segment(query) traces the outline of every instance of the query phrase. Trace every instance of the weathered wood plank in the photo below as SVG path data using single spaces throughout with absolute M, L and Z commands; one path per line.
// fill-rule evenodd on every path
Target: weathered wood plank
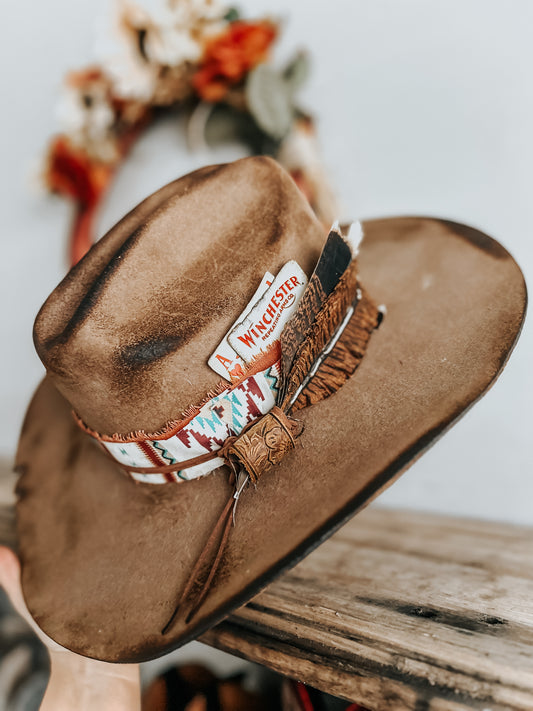
M 332 693 L 380 711 L 487 709 L 533 709 L 533 529 L 372 508 L 365 510 L 303 562 L 202 638 L 204 642 L 260 663 Z
M 533 529 L 372 507 L 365 510 L 305 560 L 204 636 L 201 641 L 264 665 L 376 711 L 463 711 L 473 709 L 530 711 L 533 707 Z M 5 464 L 0 467 L 0 542 L 14 546 L 13 476 Z

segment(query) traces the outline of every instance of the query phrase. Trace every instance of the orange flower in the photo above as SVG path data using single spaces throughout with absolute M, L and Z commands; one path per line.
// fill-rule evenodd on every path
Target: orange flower
M 102 69 L 97 66 L 92 66 L 83 70 L 77 71 L 72 71 L 67 74 L 66 82 L 69 86 L 82 89 L 91 84 L 99 81 L 107 83 L 105 76 L 103 73 Z
M 237 21 L 230 24 L 227 32 L 208 41 L 205 47 L 203 59 L 199 69 L 193 77 L 192 81 L 194 89 L 202 99 L 213 102 L 220 101 L 232 85 L 236 84 L 254 67 L 266 58 L 270 46 L 277 34 L 277 29 L 275 25 L 268 21 L 253 23 Z
M 70 262 L 72 266 L 80 260 L 91 246 L 95 215 L 100 198 L 110 182 L 114 170 L 110 165 L 91 160 L 83 150 L 72 145 L 70 141 L 64 136 L 58 136 L 52 143 L 49 153 L 46 180 L 48 187 L 53 191 L 61 194 L 74 200 L 76 208 L 69 241 Z
M 72 198 L 85 205 L 94 205 L 107 186 L 112 174 L 112 169 L 106 164 L 99 162 L 92 161 L 83 150 L 75 147 L 63 136 L 59 136 L 53 142 L 50 149 L 46 177 L 47 184 L 51 190 Z

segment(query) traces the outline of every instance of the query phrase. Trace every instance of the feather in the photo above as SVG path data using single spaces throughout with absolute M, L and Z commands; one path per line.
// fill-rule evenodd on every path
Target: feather
M 343 273 L 357 253 L 362 232 L 360 223 L 354 223 L 350 229 L 348 235 L 344 236 L 336 221 L 330 231 L 325 245 L 296 312 L 285 328 L 281 337 L 282 353 L 282 371 L 288 373 L 297 349 L 325 300 L 334 289 Z
M 294 395 L 323 351 L 327 346 L 345 317 L 348 309 L 357 298 L 357 262 L 353 260 L 342 276 L 334 290 L 324 302 L 296 351 L 290 370 L 284 376 L 279 405 L 285 412 L 289 406 Z
M 307 342 L 310 331 L 318 315 L 332 296 L 357 254 L 363 231 L 359 222 L 353 223 L 345 235 L 337 222 L 332 226 L 323 250 L 296 312 L 284 329 L 281 338 L 281 355 L 282 384 L 278 402 L 283 401 L 297 353 L 303 342 Z M 340 299 L 341 288 L 327 309 L 331 319 L 338 307 L 347 299 Z M 353 277 L 345 280 L 348 287 L 355 293 L 355 282 Z M 341 319 L 327 325 L 333 334 Z M 315 332 L 315 336 L 320 338 L 319 334 Z
M 303 408 L 317 403 L 335 393 L 355 371 L 365 354 L 371 334 L 379 325 L 381 318 L 380 312 L 364 290 L 360 288 L 360 296 L 354 308 L 349 311 L 345 320 L 339 329 L 339 333 L 335 335 L 333 342 L 323 351 L 293 397 L 292 402 L 289 406 L 289 414 Z

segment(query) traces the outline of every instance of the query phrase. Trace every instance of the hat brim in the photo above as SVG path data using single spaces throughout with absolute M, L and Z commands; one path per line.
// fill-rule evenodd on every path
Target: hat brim
M 227 548 L 209 593 L 195 619 L 188 624 L 180 617 L 166 636 L 160 633 L 228 496 L 230 488 L 223 470 L 188 483 L 160 486 L 134 483 L 75 425 L 68 404 L 47 378 L 40 385 L 27 413 L 17 454 L 18 484 L 17 523 L 23 589 L 28 608 L 40 627 L 58 643 L 83 655 L 114 662 L 137 662 L 157 657 L 193 639 L 249 599 L 277 575 L 299 561 L 400 474 L 486 391 L 500 372 L 520 332 L 526 308 L 526 289 L 520 269 L 502 246 L 477 230 L 449 221 L 406 217 L 368 221 L 360 257 L 361 281 L 374 300 L 387 306 L 386 316 L 358 370 L 334 396 L 297 414 L 306 425 L 300 442 L 278 467 L 263 476 L 256 489 L 248 486 L 241 498 Z

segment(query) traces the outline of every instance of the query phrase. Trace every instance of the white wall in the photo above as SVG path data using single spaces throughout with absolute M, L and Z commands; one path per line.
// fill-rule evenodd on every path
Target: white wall
M 499 239 L 513 254 L 528 276 L 532 273 L 533 235 L 532 167 L 533 163 L 533 44 L 531 40 L 533 5 L 529 0 L 365 0 L 331 0 L 322 3 L 294 0 L 287 12 L 284 0 L 242 0 L 241 6 L 249 17 L 267 11 L 286 17 L 285 33 L 276 56 L 284 58 L 299 45 L 311 49 L 315 71 L 303 95 L 304 104 L 317 114 L 324 157 L 346 206 L 354 214 L 366 217 L 406 213 L 436 215 L 470 223 Z M 0 5 L 1 26 L 0 65 L 2 74 L 1 189 L 2 258 L 1 262 L 2 362 L 0 425 L 0 455 L 12 456 L 25 406 L 43 371 L 31 345 L 31 326 L 38 307 L 65 272 L 64 251 L 69 210 L 63 202 L 35 192 L 29 178 L 55 125 L 54 108 L 61 78 L 68 69 L 84 66 L 92 59 L 95 17 L 107 7 L 108 0 L 48 0 L 44 3 L 7 0 Z M 503 376 L 484 400 L 382 497 L 383 503 L 533 524 L 533 466 L 531 450 L 533 329 L 529 322 Z M 101 218 L 101 233 L 149 191 L 195 167 L 201 158 L 187 154 L 180 128 L 168 120 L 144 138 L 121 174 Z M 212 156 L 214 162 L 238 157 L 238 150 L 231 147 Z

